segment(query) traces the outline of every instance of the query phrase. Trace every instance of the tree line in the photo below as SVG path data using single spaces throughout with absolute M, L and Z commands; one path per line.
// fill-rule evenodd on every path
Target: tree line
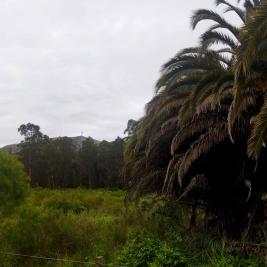
M 18 130 L 24 139 L 19 145 L 19 150 L 18 155 L 23 164 L 27 173 L 31 179 L 31 185 L 35 187 L 60 188 L 74 188 L 78 187 L 93 188 L 98 188 L 102 187 L 109 188 L 123 188 L 123 180 L 121 177 L 120 170 L 123 163 L 123 148 L 124 140 L 118 137 L 115 141 L 111 142 L 104 141 L 98 142 L 89 137 L 84 139 L 81 143 L 75 143 L 72 138 L 67 137 L 51 138 L 41 132 L 39 126 L 31 123 L 20 125 Z

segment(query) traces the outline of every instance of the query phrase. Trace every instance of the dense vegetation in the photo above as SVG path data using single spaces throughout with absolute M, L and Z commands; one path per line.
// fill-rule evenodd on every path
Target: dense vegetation
M 33 255 L 88 262 L 93 262 L 96 256 L 104 256 L 105 262 L 116 264 L 120 266 L 148 267 L 155 267 L 216 266 L 220 267 L 237 266 L 247 267 L 252 266 L 261 266 L 262 262 L 252 255 L 246 259 L 239 256 L 237 251 L 235 256 L 231 255 L 231 246 L 222 242 L 213 241 L 211 236 L 197 235 L 191 235 L 183 230 L 188 221 L 187 213 L 169 204 L 165 205 L 159 202 L 155 202 L 151 197 L 143 200 L 136 206 L 129 206 L 127 213 L 124 204 L 125 193 L 121 191 L 74 189 L 57 190 L 43 189 L 33 189 L 21 204 L 1 217 L 0 224 L 0 266 L 6 267 L 41 266 L 84 266 L 84 264 L 46 260 L 2 254 L 4 252 L 27 255 Z M 180 223 L 176 224 L 178 218 Z M 166 227 L 162 227 L 163 222 Z
M 194 30 L 203 21 L 210 21 L 212 26 L 200 36 L 199 46 L 187 48 L 179 52 L 162 67 L 161 76 L 156 85 L 156 93 L 153 99 L 146 105 L 146 115 L 137 122 L 131 121 L 130 134 L 125 153 L 126 164 L 125 177 L 129 179 L 129 198 L 135 198 L 146 193 L 154 193 L 173 196 L 182 203 L 191 207 L 192 225 L 194 228 L 198 209 L 203 209 L 205 213 L 203 223 L 217 232 L 218 236 L 227 236 L 238 239 L 266 242 L 266 203 L 262 197 L 267 191 L 266 168 L 267 150 L 266 152 L 267 114 L 266 90 L 267 86 L 267 19 L 267 0 L 240 0 L 237 5 L 225 0 L 217 0 L 215 5 L 224 7 L 226 15 L 222 16 L 215 11 L 202 9 L 195 11 L 191 19 L 191 25 Z M 226 17 L 230 12 L 240 19 L 241 27 L 231 24 Z
M 262 251 L 256 251 L 248 250 L 246 256 L 240 254 L 240 249 L 226 240 L 220 241 L 216 240 L 213 235 L 187 231 L 190 224 L 190 214 L 178 204 L 172 200 L 167 201 L 152 195 L 142 199 L 137 203 L 125 206 L 125 191 L 101 189 L 96 190 L 80 189 L 29 189 L 29 179 L 23 170 L 23 166 L 15 156 L 0 151 L 0 173 L 1 187 L 0 196 L 1 200 L 0 209 L 0 266 L 6 267 L 57 266 L 77 266 L 92 265 L 96 256 L 104 256 L 105 262 L 109 266 L 156 267 L 179 267 L 192 266 L 196 267 L 227 266 L 240 266 L 244 267 L 255 266 L 263 266 L 263 261 L 261 261 Z M 51 258 L 64 260 L 52 260 Z
M 93 188 L 123 188 L 123 183 L 120 172 L 123 162 L 123 139 L 119 138 L 112 142 L 103 141 L 98 142 L 91 138 L 87 138 L 80 144 L 75 144 L 72 139 L 67 137 L 55 138 L 53 139 L 42 133 L 39 126 L 29 123 L 20 126 L 18 130 L 24 138 L 20 145 L 20 149 L 18 153 L 20 159 L 23 163 L 26 171 L 31 179 L 31 185 L 35 187 L 60 188 L 74 188 L 78 187 Z
M 1 151 L 0 156 L 0 201 L 1 201 L 0 208 L 0 213 L 6 210 L 11 209 L 22 201 L 28 192 L 30 188 L 29 187 L 29 181 L 30 181 L 29 177 L 25 174 L 23 165 L 19 162 L 17 158 Z

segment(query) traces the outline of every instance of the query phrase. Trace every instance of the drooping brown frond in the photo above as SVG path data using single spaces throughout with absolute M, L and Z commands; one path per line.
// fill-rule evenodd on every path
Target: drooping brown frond
M 201 111 L 206 110 L 213 107 L 215 104 L 216 106 L 215 96 L 212 91 L 213 90 L 207 90 L 201 97 L 198 102 L 198 105 L 196 107 L 196 113 L 200 113 Z
M 140 131 L 140 133 L 143 133 L 146 140 L 149 139 L 149 136 L 153 135 L 161 126 L 164 123 L 168 120 L 176 116 L 178 116 L 181 106 L 184 102 L 184 94 L 180 94 L 174 95 L 166 95 L 162 94 L 162 97 L 160 101 L 158 100 L 156 101 L 148 107 L 146 115 L 144 116 Z
M 177 153 L 183 153 L 184 148 L 183 147 L 187 140 L 189 140 L 189 144 L 191 142 L 193 137 L 196 136 L 198 137 L 200 134 L 208 130 L 209 128 L 214 127 L 219 123 L 226 120 L 227 115 L 228 107 L 223 105 L 219 106 L 214 107 L 209 108 L 211 109 L 204 110 L 200 113 L 195 115 L 183 125 L 179 129 L 179 130 L 173 139 L 171 146 L 171 154 L 173 155 Z
M 176 193 L 179 189 L 180 185 L 178 178 L 178 172 L 179 166 L 181 162 L 181 155 L 174 155 L 170 162 L 169 163 L 165 177 L 162 192 L 165 194 L 173 194 L 176 190 Z M 175 185 L 179 185 L 179 187 L 176 187 L 175 189 Z
M 230 106 L 233 100 L 233 89 L 232 84 L 228 85 L 229 84 L 225 84 L 225 87 L 222 87 L 217 93 L 215 96 L 215 103 L 218 103 L 219 105 L 223 103 L 224 104 L 228 104 L 230 109 Z
M 166 172 L 166 168 L 161 168 L 163 169 L 154 170 L 143 174 L 143 176 L 138 177 L 138 179 L 133 180 L 127 191 L 126 200 L 127 201 L 137 200 L 140 196 L 153 193 L 157 193 L 159 194 L 163 184 L 164 177 Z
M 165 130 L 166 131 L 162 132 L 162 128 L 158 129 L 158 131 L 152 136 L 151 137 L 148 143 L 146 150 L 147 164 L 151 166 L 161 166 L 159 167 L 167 166 L 169 161 L 171 157 L 170 150 L 170 145 L 173 138 L 176 132 L 177 118 L 176 121 L 175 120 L 169 120 L 165 126 Z M 169 123 L 169 127 L 167 127 L 168 122 Z
M 183 191 L 178 200 L 180 200 L 187 197 L 191 193 L 195 194 L 193 195 L 200 193 L 198 191 L 207 191 L 207 190 L 209 186 L 208 181 L 205 175 L 201 174 L 197 175 L 193 178 L 192 178 L 190 182 Z M 196 192 L 195 193 L 191 191 L 196 191 Z M 196 198 L 196 196 L 194 196 L 192 197 Z
M 198 140 L 193 143 L 183 157 L 182 160 L 178 173 L 179 179 L 183 180 L 183 178 L 188 172 L 193 163 L 204 154 L 208 153 L 210 150 L 228 138 L 227 123 L 225 122 L 220 122 L 222 123 L 217 126 L 209 129 L 207 133 L 203 134 Z
M 125 163 L 124 170 L 124 176 L 131 182 L 129 183 L 133 183 L 133 179 L 134 181 L 136 177 L 142 176 L 145 171 L 146 173 L 146 160 L 144 156 L 140 156 L 139 158 L 134 159 L 131 161 Z
M 181 121 L 182 122 L 187 120 L 193 113 L 193 111 L 191 103 L 192 98 L 192 94 L 188 96 L 184 101 L 184 102 L 179 111 L 179 121 Z
M 178 121 L 178 119 L 179 121 L 178 116 L 174 116 L 176 117 L 171 118 L 165 122 L 161 125 L 161 132 L 163 136 L 166 132 L 167 132 L 171 130 L 173 130 L 177 129 Z
M 242 97 L 238 107 L 235 106 L 235 102 L 232 103 L 229 110 L 228 119 L 228 130 L 230 138 L 233 143 L 239 143 L 246 142 L 248 136 L 250 131 L 250 118 L 256 114 L 259 110 L 263 102 L 263 96 L 262 92 L 254 88 L 250 88 L 243 92 L 242 93 Z
M 248 142 L 248 155 L 251 157 L 255 157 L 253 158 L 258 159 L 262 148 L 264 146 L 267 139 L 267 101 L 265 98 L 265 101 L 259 113 L 254 119 L 252 123 L 253 124 L 253 128 Z

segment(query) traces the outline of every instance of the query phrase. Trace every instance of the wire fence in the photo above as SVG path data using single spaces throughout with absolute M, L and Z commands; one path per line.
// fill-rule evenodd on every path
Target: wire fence
M 82 264 L 86 266 L 94 266 L 99 267 L 103 266 L 118 267 L 129 267 L 126 265 L 120 265 L 109 263 L 104 263 L 102 257 L 96 257 L 96 258 L 95 262 L 85 261 L 77 260 L 65 259 L 57 258 L 42 256 L 32 255 L 15 253 L 3 251 L 0 251 L 0 254 L 8 256 L 20 257 L 25 258 L 29 258 L 42 260 L 49 261 L 55 261 L 60 262 L 73 263 Z

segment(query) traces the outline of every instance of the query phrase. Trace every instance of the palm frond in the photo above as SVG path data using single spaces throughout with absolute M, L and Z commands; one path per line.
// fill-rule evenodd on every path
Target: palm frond
M 164 194 L 171 194 L 175 191 L 178 191 L 179 189 L 180 188 L 175 188 L 175 183 L 179 184 L 178 177 L 178 173 L 177 171 L 181 162 L 181 155 L 174 155 L 170 162 L 169 163 L 166 173 L 163 186 L 162 191 Z
M 227 71 L 226 73 L 225 71 L 217 81 L 214 87 L 213 93 L 215 94 L 215 99 L 217 99 L 218 100 L 222 94 L 223 91 L 228 88 L 233 88 L 234 82 L 234 75 L 231 71 Z
M 222 69 L 216 69 L 212 71 L 206 73 L 196 86 L 193 92 L 192 93 L 192 100 L 191 98 L 192 107 L 195 108 L 204 93 L 214 88 L 215 85 L 217 81 L 222 75 L 223 72 L 224 74 L 224 70 Z
M 249 0 L 245 0 L 244 6 L 246 10 L 246 14 L 247 18 L 249 17 L 254 10 L 255 6 L 254 7 L 254 3 L 253 3 Z
M 258 115 L 257 115 L 253 124 L 253 128 L 248 142 L 248 156 L 253 157 L 257 160 L 259 157 L 262 147 L 265 143 L 267 138 L 267 101 L 265 98 L 265 101 Z
M 227 122 L 220 122 L 222 123 L 213 128 L 210 128 L 208 132 L 204 134 L 198 139 L 194 142 L 185 154 L 182 159 L 178 174 L 179 179 L 183 180 L 185 176 L 189 171 L 193 163 L 204 154 L 208 153 L 210 150 L 228 138 L 227 126 Z
M 179 121 L 182 122 L 186 121 L 190 116 L 194 113 L 192 108 L 191 101 L 192 94 L 190 94 L 185 100 L 181 108 L 180 107 L 179 116 Z
M 206 20 L 210 20 L 215 22 L 219 24 L 221 28 L 229 30 L 236 38 L 238 38 L 239 30 L 238 28 L 234 26 L 229 23 L 219 14 L 211 10 L 202 9 L 198 9 L 200 10 L 195 11 L 191 19 L 191 25 L 194 30 L 198 24 L 202 21 Z
M 216 4 L 217 6 L 222 5 L 222 4 L 227 6 L 226 10 L 225 8 L 225 13 L 228 12 L 232 11 L 236 13 L 239 16 L 243 23 L 245 23 L 246 19 L 246 16 L 245 11 L 238 7 L 233 5 L 227 1 L 223 0 L 216 0 Z
M 201 135 L 204 132 L 208 131 L 208 129 L 214 127 L 219 123 L 227 118 L 227 114 L 228 108 L 223 106 L 216 106 L 216 107 L 208 109 L 200 113 L 195 115 L 189 120 L 181 126 L 180 126 L 179 130 L 175 136 L 172 141 L 171 148 L 171 153 L 172 155 L 176 154 L 180 154 L 186 152 L 183 150 L 188 148 L 188 144 L 184 149 L 184 145 L 189 139 L 189 145 L 192 140 L 192 137 Z
M 208 31 L 204 33 L 203 33 L 200 38 L 201 45 L 208 48 L 212 45 L 216 44 L 220 44 L 225 45 L 229 47 L 233 50 L 234 50 L 238 47 L 238 43 L 232 38 L 228 35 L 220 32 L 214 31 Z
M 208 181 L 205 175 L 203 174 L 198 174 L 190 180 L 190 182 L 182 192 L 178 200 L 179 201 L 184 198 L 188 197 L 189 194 L 193 191 L 195 191 L 199 189 L 206 190 L 209 186 Z
M 257 113 L 262 101 L 262 92 L 256 89 L 250 88 L 243 92 L 241 98 L 240 96 L 240 101 L 237 107 L 235 101 L 231 104 L 228 115 L 228 130 L 230 138 L 233 143 L 242 142 L 246 140 L 249 128 L 251 115 L 253 116 Z
M 217 51 L 215 52 L 220 54 L 221 53 L 229 53 L 233 55 L 234 53 L 234 51 L 232 49 L 228 48 L 222 48 L 214 51 Z
M 203 75 L 203 71 L 194 71 L 196 72 L 188 73 L 188 74 L 183 76 L 175 82 L 170 86 L 164 88 L 164 92 L 168 91 L 168 93 L 170 93 L 174 91 L 178 91 L 185 90 L 186 92 L 191 91 L 194 87 L 201 79 Z M 155 91 L 158 92 L 158 89 Z
M 161 68 L 161 72 L 166 72 L 167 68 L 168 69 L 178 62 L 180 59 L 185 57 L 186 56 L 190 56 L 195 55 L 202 54 L 203 50 L 203 48 L 201 47 L 190 47 L 183 49 L 179 51 L 176 55 L 164 64 Z
M 242 81 L 245 77 L 249 76 L 250 69 L 253 62 L 257 57 L 259 55 L 264 51 L 266 51 L 266 46 L 262 45 L 267 36 L 267 1 L 263 0 L 261 4 L 255 10 L 255 11 L 248 21 L 246 25 L 241 29 L 240 38 L 241 45 L 237 50 L 237 56 L 236 63 L 234 67 L 236 76 L 236 81 L 238 82 Z

